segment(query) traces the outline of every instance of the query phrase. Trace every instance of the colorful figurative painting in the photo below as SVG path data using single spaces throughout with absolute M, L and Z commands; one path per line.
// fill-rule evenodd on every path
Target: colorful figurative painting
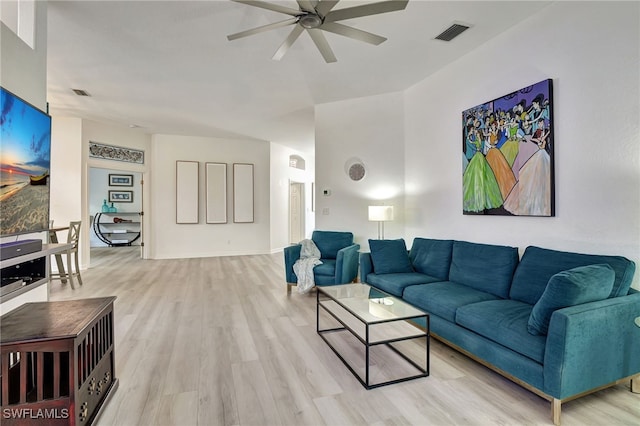
M 463 131 L 463 214 L 532 216 L 554 216 L 554 158 L 552 80 L 548 79 L 466 110 L 462 113 Z

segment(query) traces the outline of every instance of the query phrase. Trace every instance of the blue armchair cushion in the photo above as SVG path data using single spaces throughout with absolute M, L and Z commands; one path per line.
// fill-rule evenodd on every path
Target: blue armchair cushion
M 478 290 L 490 293 L 502 298 L 508 298 L 509 290 L 515 269 L 518 264 L 518 249 L 514 247 L 484 244 L 461 241 L 454 241 L 452 254 L 451 267 L 449 274 L 449 280 L 471 287 Z
M 370 239 L 369 242 L 374 272 L 376 274 L 403 273 L 413 272 L 413 268 L 411 264 L 404 239 L 388 240 L 374 240 Z
M 574 268 L 596 264 L 607 264 L 612 267 L 615 272 L 615 281 L 609 297 L 613 297 L 626 295 L 629 291 L 635 270 L 635 262 L 620 256 L 594 255 L 553 250 L 532 246 L 528 246 L 525 251 L 515 272 L 510 292 L 510 298 L 534 305 L 538 301 L 545 290 L 550 279 L 554 274 Z
M 322 276 L 320 275 L 328 276 L 333 278 L 335 276 L 336 268 L 336 259 L 324 259 L 322 264 L 315 266 L 313 270 L 315 276 Z
M 311 238 L 318 248 L 321 253 L 321 259 L 336 259 L 338 251 L 353 244 L 353 235 L 351 232 L 331 231 L 321 231 L 317 230 L 312 233 L 312 238 Z
M 575 268 L 555 274 L 550 279 L 541 297 L 534 306 L 528 321 L 527 328 L 528 332 L 534 335 L 547 335 L 551 316 L 555 310 L 584 303 L 607 299 L 614 285 L 615 271 L 607 264 L 598 264 Z
M 442 240 L 428 239 L 416 237 L 413 242 L 409 255 L 412 264 L 415 271 L 437 278 L 442 281 L 448 280 L 453 246 L 453 240 Z

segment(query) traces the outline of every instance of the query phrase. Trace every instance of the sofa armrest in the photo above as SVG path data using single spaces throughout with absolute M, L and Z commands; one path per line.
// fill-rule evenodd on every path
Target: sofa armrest
M 360 283 L 367 283 L 366 279 L 369 274 L 373 272 L 373 265 L 371 256 L 371 252 L 364 252 L 360 254 Z
M 337 253 L 336 259 L 335 284 L 343 284 L 352 282 L 357 276 L 358 270 L 358 252 L 360 248 L 360 244 L 354 244 L 340 249 Z
M 300 244 L 296 244 L 283 248 L 284 256 L 285 278 L 287 283 L 297 283 L 297 277 L 293 270 L 293 265 L 300 257 L 301 250 L 302 246 Z
M 627 295 L 574 306 L 558 310 L 552 314 L 546 344 L 544 360 L 544 392 L 558 399 L 564 399 L 614 382 L 640 373 L 640 312 L 640 293 Z

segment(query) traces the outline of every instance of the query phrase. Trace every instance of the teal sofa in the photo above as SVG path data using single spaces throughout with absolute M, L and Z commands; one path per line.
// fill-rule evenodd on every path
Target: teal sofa
M 352 232 L 314 230 L 311 238 L 320 252 L 322 264 L 316 266 L 313 268 L 315 284 L 320 286 L 327 285 L 335 285 L 353 282 L 357 277 L 360 245 L 354 243 L 354 238 Z M 291 287 L 297 284 L 297 278 L 292 267 L 300 257 L 301 249 L 301 244 L 295 244 L 284 248 L 285 278 L 287 282 L 287 293 L 291 293 Z
M 552 250 L 533 246 L 527 247 L 520 259 L 517 247 L 482 244 L 462 241 L 415 238 L 408 252 L 404 240 L 370 240 L 370 252 L 360 254 L 360 275 L 361 281 L 398 297 L 430 314 L 431 335 L 551 402 L 553 422 L 559 425 L 562 403 L 629 379 L 632 391 L 640 393 L 640 292 L 630 288 L 635 270 L 635 263 L 621 256 L 593 255 Z

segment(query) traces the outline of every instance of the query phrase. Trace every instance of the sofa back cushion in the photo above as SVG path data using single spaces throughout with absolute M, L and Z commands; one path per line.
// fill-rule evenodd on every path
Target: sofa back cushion
M 453 245 L 451 265 L 449 276 L 449 280 L 483 291 L 487 292 L 502 298 L 508 298 L 510 285 L 518 262 L 518 249 L 514 247 L 483 244 L 460 241 L 454 241 Z
M 579 267 L 558 273 L 552 276 L 539 300 L 535 303 L 528 320 L 527 328 L 528 332 L 534 335 L 547 335 L 551 316 L 555 310 L 584 303 L 607 299 L 612 289 L 615 277 L 615 272 L 607 263 Z
M 418 237 L 414 239 L 409 255 L 411 262 L 415 271 L 437 278 L 444 281 L 448 280 L 453 244 L 453 240 L 441 240 L 420 238 Z
M 331 231 L 323 231 L 315 230 L 312 235 L 312 239 L 320 251 L 321 254 L 321 258 L 328 259 L 336 259 L 338 251 L 353 244 L 353 235 L 351 232 Z
M 373 270 L 375 274 L 408 273 L 413 272 L 413 270 L 409 257 L 404 239 L 388 240 L 374 240 L 370 239 L 369 244 L 373 266 Z
M 621 256 L 592 255 L 546 249 L 533 246 L 528 246 L 525 251 L 515 272 L 509 298 L 534 305 L 541 297 L 551 277 L 557 273 L 578 267 L 596 264 L 609 264 L 615 273 L 615 279 L 609 297 L 626 295 L 629 290 L 635 270 L 635 263 Z

